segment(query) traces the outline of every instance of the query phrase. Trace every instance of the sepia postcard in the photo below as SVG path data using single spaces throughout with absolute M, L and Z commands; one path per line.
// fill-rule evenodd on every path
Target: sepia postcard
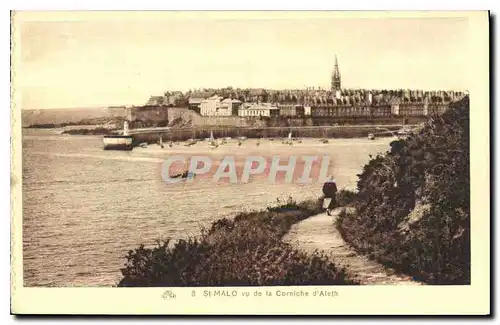
M 251 315 L 490 315 L 489 15 L 487 11 L 324 12 L 320 11 L 205 12 L 191 11 L 83 11 L 11 12 L 11 310 L 12 314 Z

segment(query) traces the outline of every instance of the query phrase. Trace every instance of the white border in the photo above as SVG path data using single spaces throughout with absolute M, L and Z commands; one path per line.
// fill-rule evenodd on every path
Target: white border
M 68 10 L 85 9 L 128 9 L 168 9 L 172 10 L 191 9 L 247 9 L 286 10 L 297 9 L 318 10 L 333 9 L 342 10 L 353 9 L 374 10 L 378 9 L 403 10 L 421 9 L 430 10 L 460 10 L 497 9 L 499 1 L 473 1 L 469 2 L 463 1 L 422 1 L 410 3 L 397 1 L 380 0 L 375 2 L 371 1 L 351 1 L 343 3 L 328 4 L 315 0 L 304 1 L 298 4 L 289 1 L 273 3 L 266 1 L 258 0 L 247 3 L 238 3 L 214 0 L 209 2 L 201 1 L 183 1 L 176 4 L 170 2 L 167 7 L 162 1 L 125 1 L 115 2 L 111 0 L 90 0 L 75 4 L 64 1 L 26 1 L 16 1 L 14 9 L 18 10 L 37 9 L 64 9 Z M 4 215 L 10 215 L 9 209 L 10 187 L 8 187 L 10 176 L 7 171 L 9 162 L 6 158 L 2 163 L 4 171 L 0 180 L 4 190 L 2 197 L 3 201 L 0 207 L 5 209 Z M 10 156 L 10 144 L 7 146 L 7 139 L 10 138 L 10 109 L 3 109 L 4 116 L 0 119 L 1 123 L 0 132 L 9 133 L 1 136 L 3 148 L 4 157 Z M 10 49 L 6 45 L 9 39 L 9 21 L 8 12 L 3 10 L 4 25 L 0 32 L 2 44 L 8 48 L 3 52 L 5 56 L 4 61 L 8 61 Z M 10 106 L 10 92 L 6 86 L 1 95 L 6 107 Z M 9 304 L 10 294 L 8 298 L 6 289 L 2 298 L 2 305 L 6 309 Z M 2 220 L 5 224 L 2 228 L 6 233 L 10 227 L 5 216 Z M 2 272 L 5 280 L 11 275 L 5 266 Z M 10 256 L 9 246 L 4 244 L 4 251 Z M 2 74 L 7 80 L 7 84 L 9 84 L 7 71 Z M 8 66 L 4 63 L 3 68 L 8 70 Z M 498 94 L 498 84 L 494 91 Z M 11 238 L 8 233 L 3 238 Z M 6 255 L 2 260 L 7 263 Z M 499 119 L 498 112 L 495 121 Z M 8 315 L 6 310 L 2 315 Z M 9 322 L 14 320 L 9 316 Z M 497 221 L 497 233 L 499 225 Z

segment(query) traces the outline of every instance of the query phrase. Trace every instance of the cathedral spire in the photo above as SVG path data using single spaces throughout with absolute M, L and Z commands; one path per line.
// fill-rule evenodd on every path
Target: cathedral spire
M 332 75 L 331 82 L 331 90 L 333 91 L 340 90 L 341 88 L 341 77 L 338 65 L 338 62 L 337 55 L 335 55 L 335 59 L 334 68 Z

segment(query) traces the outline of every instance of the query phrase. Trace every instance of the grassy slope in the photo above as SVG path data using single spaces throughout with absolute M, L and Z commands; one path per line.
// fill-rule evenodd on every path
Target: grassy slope
M 125 286 L 239 286 L 252 285 L 257 286 L 268 285 L 304 285 L 353 284 L 346 276 L 343 269 L 338 268 L 324 256 L 318 253 L 310 255 L 298 251 L 282 241 L 283 236 L 293 224 L 321 211 L 319 202 L 313 201 L 297 204 L 291 200 L 277 207 L 271 208 L 265 211 L 242 213 L 231 220 L 223 219 L 214 222 L 210 228 L 204 230 L 199 238 L 178 241 L 172 245 L 168 242 L 159 242 L 155 248 L 150 249 L 143 246 L 129 252 L 126 264 L 122 271 L 123 277 L 118 286 Z

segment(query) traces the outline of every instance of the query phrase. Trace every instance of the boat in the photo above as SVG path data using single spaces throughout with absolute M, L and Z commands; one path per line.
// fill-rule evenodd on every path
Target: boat
M 189 139 L 189 141 L 188 139 L 184 145 L 185 146 L 191 146 L 195 144 L 196 144 L 197 141 L 193 139 Z
M 103 142 L 104 150 L 133 150 L 133 137 L 129 133 L 129 126 L 127 121 L 125 121 L 124 124 L 123 134 L 119 135 L 105 135 L 102 140 Z
M 211 130 L 210 135 L 210 143 L 209 148 L 213 149 L 218 147 L 218 144 L 217 144 L 213 135 L 213 133 Z
M 189 171 L 184 171 L 184 172 L 179 174 L 171 175 L 170 178 L 184 178 L 193 177 L 197 174 L 193 173 L 190 173 Z
M 374 140 L 375 139 L 375 135 L 373 133 L 369 133 L 368 135 L 368 139 L 370 140 Z

